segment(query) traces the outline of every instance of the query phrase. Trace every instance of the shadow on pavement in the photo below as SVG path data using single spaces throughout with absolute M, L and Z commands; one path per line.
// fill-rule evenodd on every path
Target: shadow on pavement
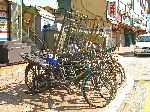
M 149 58 L 150 56 L 150 54 L 146 55 L 139 55 L 135 57 L 137 58 Z
M 77 91 L 73 94 L 69 95 L 65 89 L 61 87 L 62 88 L 58 87 L 54 89 L 48 90 L 46 92 L 39 94 L 34 95 L 26 94 L 25 95 L 25 91 L 27 91 L 27 87 L 26 86 L 23 82 L 13 87 L 9 86 L 7 86 L 1 90 L 0 95 L 0 102 L 4 101 L 8 106 L 8 104 L 17 105 L 28 104 L 34 107 L 32 111 L 35 112 L 43 111 L 51 109 L 53 110 L 60 111 L 74 110 L 91 109 L 96 109 L 92 107 L 91 107 L 86 103 L 84 98 L 81 93 L 81 90 L 80 90 L 76 88 L 72 89 Z
M 132 54 L 121 54 L 121 56 L 125 57 L 129 57 L 142 58 L 149 58 L 150 56 L 150 55 L 146 55 L 142 54 L 142 55 L 135 56 Z

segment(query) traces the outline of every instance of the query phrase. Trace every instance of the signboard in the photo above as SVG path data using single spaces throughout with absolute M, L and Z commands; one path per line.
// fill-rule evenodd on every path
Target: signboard
M 0 2 L 0 41 L 7 41 L 8 39 L 8 38 L 10 32 L 8 30 L 8 12 L 7 8 L 8 6 L 7 2 Z
M 8 14 L 4 12 L 0 12 L 0 17 L 2 18 L 6 18 L 7 19 L 8 18 Z M 0 11 L 2 11 L 1 9 Z
M 2 5 L 2 7 L 0 4 L 0 10 L 7 10 L 7 8 Z
M 116 2 L 114 0 L 113 2 L 109 2 L 108 5 L 108 13 L 110 16 L 111 17 L 115 17 L 116 15 Z

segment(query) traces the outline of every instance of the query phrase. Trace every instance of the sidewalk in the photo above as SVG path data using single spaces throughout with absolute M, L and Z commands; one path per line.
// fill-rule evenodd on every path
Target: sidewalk
M 111 101 L 109 105 L 108 105 L 104 108 L 98 108 L 96 109 L 89 106 L 85 101 L 85 100 L 82 95 L 75 94 L 69 95 L 66 92 L 68 91 L 61 89 L 63 90 L 57 91 L 59 90 L 53 90 L 52 92 L 48 91 L 40 95 L 34 96 L 30 96 L 26 94 L 24 94 L 25 88 L 26 90 L 26 86 L 24 83 L 24 71 L 26 64 L 22 64 L 24 65 L 18 65 L 6 67 L 0 69 L 1 75 L 1 80 L 0 84 L 1 86 L 0 88 L 1 90 L 4 94 L 1 93 L 1 101 L 5 102 L 7 104 L 2 104 L 2 106 L 0 106 L 0 109 L 2 109 L 10 111 L 10 109 L 9 108 L 15 109 L 10 112 L 15 112 L 14 110 L 18 108 L 23 111 L 38 109 L 39 107 L 39 111 L 54 112 L 58 111 L 60 108 L 60 110 L 69 112 L 72 111 L 78 111 L 80 110 L 82 112 L 88 111 L 89 112 L 117 112 L 117 110 L 120 106 L 127 95 L 132 89 L 134 82 L 132 78 L 127 74 L 126 77 L 127 78 L 125 83 L 119 89 L 117 93 L 117 95 L 114 100 Z M 48 101 L 52 101 L 51 105 L 49 105 Z M 23 103 L 23 105 L 20 104 L 16 105 L 15 104 L 17 103 Z M 77 93 L 81 91 L 79 90 L 73 89 L 77 91 Z M 63 101 L 61 97 L 63 96 L 65 100 Z M 10 101 L 16 103 L 9 103 Z M 17 99 L 19 98 L 20 100 L 18 101 Z M 76 103 L 73 101 L 77 101 Z M 12 97 L 12 99 L 9 98 Z M 19 112 L 19 111 L 15 111 L 17 112 Z M 7 90 L 6 88 L 7 86 Z M 57 96 L 56 94 L 57 92 Z
M 117 50 L 113 52 L 116 53 L 120 55 L 133 55 L 134 51 L 134 46 L 129 46 L 131 47 L 120 47 L 116 49 Z

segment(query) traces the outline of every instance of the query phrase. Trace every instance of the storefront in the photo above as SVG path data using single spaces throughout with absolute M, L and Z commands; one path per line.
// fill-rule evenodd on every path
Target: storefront
M 36 36 L 41 36 L 38 30 L 41 30 L 41 28 L 39 24 L 36 24 L 39 18 L 36 16 L 38 15 L 35 5 L 37 6 L 41 6 L 43 7 L 49 5 L 49 6 L 54 8 L 58 8 L 58 5 L 57 0 L 47 0 L 49 1 L 38 0 L 38 2 L 36 2 L 32 0 L 14 0 L 8 1 L 10 0 L 5 0 L 5 2 L 0 2 L 0 31 L 0 51 L 2 55 L 0 57 L 0 63 L 7 63 L 11 62 L 11 63 L 15 62 L 22 61 L 22 59 L 19 54 L 21 53 L 30 52 L 32 47 L 34 48 L 36 47 L 35 43 L 37 42 L 36 40 Z M 44 24 L 45 23 L 41 23 L 42 28 Z M 11 49 L 12 45 L 14 47 Z M 31 28 L 29 31 L 29 27 Z M 50 17 L 45 17 L 48 18 Z M 31 30 L 32 28 L 32 32 Z
M 130 47 L 131 43 L 132 45 L 134 40 L 134 35 L 133 37 L 134 33 L 133 31 L 130 27 L 126 27 L 124 30 L 125 40 L 125 47 Z
M 10 28 L 10 24 L 11 26 L 10 21 L 10 11 L 9 2 L 0 2 L 0 41 L 6 41 L 10 40 L 10 31 L 11 33 Z

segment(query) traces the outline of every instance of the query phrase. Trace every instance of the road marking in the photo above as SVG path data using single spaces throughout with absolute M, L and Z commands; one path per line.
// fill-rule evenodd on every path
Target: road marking
M 20 69 L 24 69 L 26 65 L 22 65 L 20 66 L 16 66 L 11 68 L 7 68 L 7 66 L 3 68 L 0 68 L 0 73 L 4 73 L 9 72 Z
M 138 81 L 145 86 L 147 90 L 147 94 L 144 104 L 143 112 L 150 112 L 150 83 L 146 82 L 148 81 L 140 80 L 142 81 Z
M 142 84 L 145 84 L 147 82 L 144 80 L 139 80 L 138 82 Z

